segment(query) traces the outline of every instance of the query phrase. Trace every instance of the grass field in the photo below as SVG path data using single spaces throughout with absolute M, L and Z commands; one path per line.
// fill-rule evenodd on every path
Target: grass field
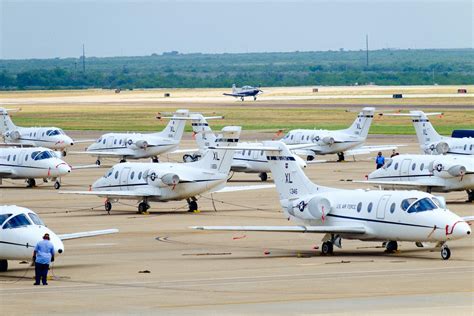
M 162 90 L 139 91 L 128 91 L 115 102 L 108 97 L 114 97 L 113 92 L 102 90 L 77 90 L 73 91 L 40 91 L 0 93 L 0 99 L 11 99 L 40 100 L 53 97 L 55 101 L 51 103 L 21 105 L 21 112 L 12 113 L 14 122 L 21 126 L 57 126 L 67 130 L 139 131 L 160 131 L 168 121 L 155 119 L 158 112 L 172 112 L 179 108 L 188 108 L 192 111 L 215 115 L 224 115 L 225 119 L 212 122 L 213 129 L 219 129 L 226 125 L 240 125 L 246 130 L 266 130 L 271 133 L 281 129 L 285 131 L 296 128 L 306 128 L 339 129 L 348 127 L 354 119 L 358 110 L 363 106 L 373 104 L 392 105 L 390 109 L 378 109 L 381 111 L 408 110 L 420 105 L 429 106 L 423 111 L 430 112 L 429 105 L 447 105 L 441 109 L 445 113 L 443 117 L 433 116 L 431 120 L 438 131 L 443 134 L 449 135 L 453 129 L 474 128 L 474 111 L 473 98 L 427 98 L 394 100 L 390 99 L 346 99 L 283 101 L 264 103 L 250 101 L 242 102 L 226 99 L 221 103 L 209 105 L 202 101 L 198 102 L 172 104 L 164 102 L 124 102 L 127 98 L 145 94 L 151 96 L 162 96 Z M 377 115 L 369 133 L 378 134 L 415 134 L 410 118 L 405 117 L 381 117 Z M 424 88 L 420 87 L 403 87 L 406 91 L 410 90 L 419 93 L 453 93 L 454 87 L 435 87 Z M 197 95 L 219 95 L 221 90 L 199 89 L 179 89 L 179 96 L 186 97 Z M 296 88 L 274 88 L 279 94 L 298 95 L 309 87 L 298 87 Z M 357 94 L 364 94 L 375 89 L 381 91 L 391 91 L 392 87 L 367 87 L 366 91 L 356 86 Z M 353 95 L 354 87 L 340 87 L 327 89 L 333 93 L 342 94 L 345 88 L 347 94 Z M 107 96 L 104 100 L 92 103 L 81 103 L 82 99 Z M 78 103 L 68 101 L 63 104 L 57 98 L 77 97 Z M 439 107 L 432 111 L 439 112 Z M 188 125 L 187 132 L 192 129 Z M 19 107 L 15 105 L 8 108 Z M 274 109 L 271 104 L 275 104 Z

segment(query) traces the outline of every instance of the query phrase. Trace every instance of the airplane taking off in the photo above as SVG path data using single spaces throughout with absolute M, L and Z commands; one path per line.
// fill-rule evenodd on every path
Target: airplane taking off
M 366 140 L 373 119 L 375 108 L 371 107 L 365 107 L 358 115 L 354 122 L 348 129 L 331 131 L 329 130 L 316 130 L 300 129 L 292 130 L 285 135 L 281 140 L 286 144 L 314 144 L 314 147 L 310 147 L 305 149 L 294 150 L 295 154 L 306 156 L 308 161 L 314 160 L 316 155 L 338 154 L 338 161 L 343 161 L 346 155 L 353 155 L 366 154 L 373 152 L 396 149 L 399 146 L 393 145 L 363 146 L 363 144 Z
M 8 260 L 31 260 L 36 244 L 43 239 L 44 234 L 48 233 L 50 236 L 50 241 L 53 243 L 55 254 L 62 254 L 65 248 L 63 242 L 65 240 L 116 233 L 118 229 L 111 229 L 67 234 L 57 235 L 45 225 L 37 214 L 29 209 L 12 205 L 0 206 L 0 272 L 4 272 L 8 270 Z
M 228 192 L 273 187 L 273 185 L 266 185 L 242 187 L 225 187 L 230 169 L 234 150 L 227 149 L 223 150 L 210 148 L 199 161 L 186 163 L 121 163 L 116 165 L 93 184 L 90 191 L 65 191 L 59 193 L 70 194 L 95 195 L 106 198 L 105 209 L 108 213 L 112 208 L 112 203 L 122 199 L 134 200 L 138 201 L 138 213 L 145 213 L 149 208 L 149 201 L 162 202 L 184 200 L 188 201 L 189 211 L 198 211 L 197 196 L 202 194 L 219 191 Z M 228 126 L 223 129 L 221 134 L 217 140 L 220 144 L 233 146 L 237 144 L 240 135 L 241 127 L 235 126 Z
M 457 138 L 442 136 L 438 134 L 430 122 L 427 116 L 437 115 L 441 115 L 444 113 L 425 113 L 422 111 L 410 111 L 410 113 L 382 113 L 379 115 L 388 116 L 407 116 L 411 117 L 421 149 L 425 154 L 444 154 L 467 155 L 474 155 L 474 138 L 469 137 L 461 138 Z
M 235 84 L 233 84 L 232 89 L 232 93 L 223 93 L 223 95 L 227 96 L 231 96 L 236 98 L 240 98 L 243 102 L 245 97 L 253 97 L 254 101 L 257 100 L 257 95 L 261 93 L 263 93 L 263 91 L 258 88 L 257 88 L 250 86 L 244 86 L 240 88 L 237 88 Z
M 0 148 L 0 184 L 2 184 L 2 179 L 26 179 L 27 187 L 34 187 L 38 178 L 43 179 L 44 183 L 50 179 L 55 181 L 54 186 L 58 190 L 61 186 L 60 178 L 71 172 L 72 168 L 63 160 L 57 157 L 57 154 L 48 148 L 38 147 L 7 147 L 5 148 Z
M 0 134 L 6 143 L 22 144 L 41 147 L 45 147 L 50 149 L 62 151 L 62 155 L 66 156 L 66 148 L 73 146 L 74 142 L 72 138 L 66 135 L 62 129 L 55 127 L 19 127 L 14 124 L 9 115 L 8 110 L 4 108 L 0 108 Z M 75 141 L 78 142 L 87 142 L 87 140 Z
M 280 199 L 280 203 L 286 216 L 298 222 L 299 226 L 197 226 L 191 228 L 201 230 L 281 232 L 310 233 L 325 233 L 321 250 L 323 254 L 332 254 L 334 245 L 341 247 L 341 238 L 386 242 L 386 251 L 391 252 L 398 250 L 398 241 L 414 241 L 421 247 L 423 242 L 435 242 L 441 249 L 442 259 L 449 259 L 451 252 L 445 242 L 465 237 L 472 233 L 468 223 L 474 221 L 474 216 L 462 218 L 448 210 L 443 199 L 421 191 L 345 190 L 320 186 L 311 182 L 296 163 L 287 146 L 281 142 L 264 142 L 270 167 Z
M 158 162 L 158 156 L 171 151 L 177 148 L 181 140 L 184 131 L 186 120 L 190 119 L 188 110 L 177 110 L 175 114 L 171 117 L 169 122 L 163 131 L 155 133 L 108 133 L 103 135 L 87 148 L 85 152 L 74 152 L 72 153 L 88 154 L 93 156 L 97 156 L 96 164 L 100 166 L 102 157 L 111 157 L 120 158 L 122 163 L 129 159 L 152 158 L 153 162 Z
M 235 151 L 231 167 L 231 171 L 235 172 L 254 173 L 258 173 L 261 181 L 267 181 L 269 172 L 270 172 L 264 151 L 258 148 L 263 145 L 260 143 L 240 143 L 239 147 L 244 146 L 248 149 L 239 149 Z M 192 126 L 195 139 L 201 152 L 206 150 L 210 147 L 217 147 L 221 144 L 216 141 L 217 137 L 212 131 L 206 119 L 221 118 L 223 117 L 205 117 L 200 114 L 193 114 Z M 194 161 L 198 159 L 201 154 L 195 154 L 193 155 L 183 155 L 183 161 Z M 295 154 L 294 156 L 301 168 L 305 168 L 306 164 L 305 161 Z M 255 145 L 255 149 L 251 148 Z
M 384 166 L 370 173 L 367 181 L 356 181 L 363 183 L 369 183 L 379 185 L 385 188 L 415 188 L 424 190 L 430 193 L 435 192 L 466 191 L 468 195 L 468 202 L 474 201 L 474 160 L 472 156 L 452 155 L 417 155 L 407 154 L 392 157 L 387 159 Z

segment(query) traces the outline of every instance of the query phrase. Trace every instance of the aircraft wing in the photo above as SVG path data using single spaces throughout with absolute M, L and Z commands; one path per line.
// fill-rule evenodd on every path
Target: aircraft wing
M 236 162 L 235 159 L 232 163 L 231 168 L 234 171 L 243 171 L 249 169 L 249 165 L 246 163 L 240 162 Z
M 74 233 L 58 235 L 58 237 L 62 240 L 76 239 L 81 238 L 97 236 L 102 235 L 111 234 L 119 232 L 119 230 L 117 229 L 107 229 L 105 230 L 101 230 L 82 232 Z
M 87 195 L 94 195 L 100 197 L 114 198 L 135 197 L 137 198 L 153 196 L 155 196 L 149 193 L 144 193 L 137 191 L 58 191 L 59 194 L 66 194 Z
M 0 178 L 5 177 L 12 176 L 14 173 L 11 169 L 1 168 L 0 169 Z
M 75 145 L 76 144 L 83 143 L 89 143 L 96 142 L 96 139 L 83 139 L 77 140 L 78 139 L 74 140 Z
M 192 153 L 199 152 L 199 149 L 198 148 L 194 148 L 192 149 L 179 149 L 168 152 L 167 153 L 167 154 L 171 154 L 188 153 Z
M 130 155 L 124 154 L 126 155 L 111 151 L 71 151 L 67 153 L 74 154 L 85 154 L 93 156 L 110 157 L 127 157 Z
M 267 184 L 265 185 L 259 185 L 239 186 L 227 186 L 219 190 L 212 192 L 213 193 L 219 193 L 234 192 L 238 191 L 255 190 L 264 189 L 273 188 L 276 186 L 273 184 Z
M 96 164 L 92 164 L 88 165 L 84 165 L 72 166 L 70 167 L 74 170 L 85 169 L 87 169 L 99 168 L 102 167 Z
M 243 97 L 248 96 L 242 93 L 223 93 L 223 95 L 227 96 L 240 97 L 245 96 Z
M 396 149 L 399 147 L 403 147 L 407 145 L 377 145 L 375 146 L 363 146 L 345 151 L 344 153 L 351 156 L 355 155 L 368 154 L 372 152 L 384 151 Z
M 352 182 L 359 183 L 364 183 L 378 185 L 385 185 L 400 186 L 427 187 L 425 186 L 436 187 L 442 187 L 445 185 L 439 184 L 432 183 L 434 184 L 421 183 L 416 181 L 394 181 L 374 180 L 364 180 L 362 181 L 354 181 Z
M 462 219 L 468 223 L 470 225 L 472 225 L 474 222 L 474 216 L 469 216 L 465 217 L 462 217 Z
M 267 232 L 272 232 L 315 233 L 336 233 L 359 234 L 364 234 L 366 231 L 364 227 L 360 226 L 192 226 L 191 229 L 202 230 L 229 231 L 244 231 Z

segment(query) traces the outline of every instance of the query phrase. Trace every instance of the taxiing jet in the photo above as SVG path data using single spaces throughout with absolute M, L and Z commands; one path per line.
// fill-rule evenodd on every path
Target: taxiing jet
M 15 125 L 8 114 L 8 110 L 4 108 L 0 108 L 0 134 L 6 143 L 22 144 L 41 147 L 45 147 L 50 149 L 62 151 L 62 155 L 66 156 L 66 148 L 73 146 L 74 142 L 72 138 L 66 135 L 62 129 L 55 127 L 19 127 Z M 82 140 L 78 142 L 87 142 L 87 140 Z
M 421 149 L 425 154 L 444 154 L 467 155 L 474 155 L 474 138 L 471 137 L 457 138 L 442 136 L 438 134 L 430 122 L 427 116 L 437 115 L 441 115 L 444 113 L 425 113 L 422 111 L 410 111 L 410 113 L 382 113 L 383 116 L 407 116 L 411 117 Z
M 235 151 L 231 167 L 231 171 L 235 172 L 252 173 L 258 173 L 259 177 L 262 181 L 267 181 L 269 172 L 270 172 L 264 151 L 258 148 L 262 146 L 262 143 L 240 143 L 239 147 L 244 146 L 249 147 L 246 149 L 239 149 Z M 219 118 L 222 117 L 212 117 L 208 118 L 204 117 L 200 114 L 194 114 L 192 124 L 195 139 L 201 152 L 204 151 L 211 147 L 218 147 L 217 137 L 212 131 L 206 119 Z M 197 160 L 200 154 L 184 155 L 183 160 L 188 161 Z M 305 161 L 295 154 L 294 156 L 301 168 L 305 168 L 306 164 Z M 251 148 L 255 145 L 255 149 Z
M 103 135 L 88 147 L 85 152 L 72 152 L 76 154 L 88 154 L 97 157 L 96 164 L 100 166 L 102 157 L 110 157 L 119 158 L 122 163 L 129 159 L 152 158 L 153 162 L 158 162 L 158 156 L 165 153 L 172 151 L 178 147 L 182 137 L 187 119 L 189 119 L 189 110 L 177 110 L 175 114 L 170 119 L 170 121 L 163 131 L 155 133 L 108 133 Z
M 244 86 L 240 88 L 237 88 L 235 84 L 233 84 L 232 89 L 232 93 L 223 93 L 223 95 L 227 96 L 231 96 L 236 98 L 240 98 L 243 102 L 245 97 L 253 97 L 254 101 L 257 100 L 257 95 L 264 92 L 261 89 L 250 86 Z
M 298 129 L 288 132 L 282 139 L 283 143 L 291 145 L 296 144 L 314 144 L 314 147 L 310 147 L 305 149 L 295 150 L 294 152 L 299 155 L 306 156 L 308 161 L 313 161 L 316 155 L 338 154 L 338 161 L 343 161 L 346 155 L 355 155 L 366 154 L 373 152 L 396 149 L 398 145 L 362 146 L 366 140 L 374 116 L 375 108 L 371 107 L 364 107 L 353 123 L 348 129 L 331 131 L 329 130 L 316 130 Z
M 2 179 L 26 179 L 27 187 L 33 187 L 37 184 L 35 179 L 43 179 L 44 182 L 51 180 L 55 181 L 54 186 L 58 190 L 61 186 L 60 178 L 71 172 L 72 168 L 63 160 L 59 158 L 57 153 L 47 148 L 39 147 L 0 147 L 0 184 L 2 184 Z
M 121 163 L 116 165 L 93 184 L 90 191 L 65 191 L 59 193 L 93 195 L 106 198 L 105 209 L 108 213 L 112 208 L 112 203 L 122 199 L 134 200 L 138 201 L 138 213 L 145 213 L 149 208 L 149 202 L 162 202 L 184 200 L 188 201 L 189 211 L 198 211 L 197 196 L 217 191 L 228 192 L 273 187 L 273 185 L 266 185 L 242 187 L 225 187 L 232 162 L 234 148 L 222 150 L 215 148 L 210 148 L 199 161 L 186 163 Z M 223 129 L 222 133 L 216 141 L 224 145 L 236 145 L 240 135 L 241 127 L 229 126 Z
M 384 166 L 370 173 L 367 178 L 367 181 L 357 181 L 359 182 L 375 184 L 387 188 L 421 189 L 430 193 L 435 192 L 467 191 L 468 195 L 468 201 L 474 201 L 474 160 L 472 156 L 450 155 L 419 155 L 405 154 L 392 157 L 387 159 Z
M 47 232 L 50 236 L 50 241 L 53 243 L 55 254 L 62 254 L 65 250 L 63 243 L 64 240 L 74 239 L 116 233 L 118 229 L 111 229 L 85 232 L 57 235 L 47 227 L 36 213 L 26 208 L 20 207 L 13 205 L 8 205 L 4 206 L 0 206 L 0 272 L 4 272 L 8 270 L 8 260 L 31 260 L 35 246 Z
M 391 252 L 398 250 L 398 241 L 414 241 L 421 247 L 423 242 L 434 242 L 441 250 L 442 259 L 449 259 L 451 252 L 445 242 L 465 237 L 472 233 L 468 223 L 474 221 L 474 217 L 461 218 L 447 209 L 444 199 L 421 191 L 345 190 L 320 186 L 311 182 L 297 164 L 288 147 L 283 142 L 264 142 L 270 167 L 280 199 L 280 203 L 287 218 L 297 221 L 300 225 L 292 226 L 197 226 L 192 228 L 200 230 L 281 232 L 310 233 L 325 233 L 321 250 L 323 254 L 332 254 L 334 245 L 341 247 L 342 238 L 366 241 L 379 241 L 386 242 L 386 251 Z

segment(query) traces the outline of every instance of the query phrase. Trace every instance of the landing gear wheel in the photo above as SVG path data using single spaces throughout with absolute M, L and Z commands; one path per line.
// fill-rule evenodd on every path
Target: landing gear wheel
M 155 163 L 159 163 L 159 161 L 158 157 L 152 157 L 152 162 Z
M 474 202 L 474 190 L 466 190 L 467 194 L 468 194 L 468 198 L 467 202 Z
M 105 210 L 107 213 L 108 211 L 109 215 L 112 208 L 112 205 L 110 201 L 106 201 L 104 204 Z
M 189 210 L 187 211 L 191 212 L 194 212 L 198 210 L 198 206 L 197 201 L 193 200 L 189 201 L 188 202 Z
M 34 187 L 36 186 L 36 182 L 35 179 L 31 178 L 30 178 L 26 180 L 27 184 L 27 187 L 30 188 Z
M 254 95 L 254 101 L 258 100 L 257 99 L 256 95 L 255 97 Z
M 124 158 L 120 160 L 120 163 L 125 163 L 126 162 L 126 158 L 125 160 Z
M 259 177 L 263 183 L 264 182 L 267 181 L 268 177 L 268 176 L 266 172 L 263 172 L 259 174 Z
M 67 153 L 65 150 L 63 151 L 62 152 L 62 157 L 66 157 Z
M 397 241 L 390 241 L 386 243 L 386 251 L 389 253 L 393 253 L 397 251 L 398 249 L 398 245 Z
M 329 255 L 333 254 L 333 246 L 332 242 L 327 241 L 322 244 L 321 251 L 323 255 Z
M 345 160 L 344 154 L 345 153 L 341 152 L 337 154 L 338 156 L 338 162 L 341 162 Z
M 145 202 L 141 202 L 140 204 L 139 202 L 138 209 L 138 213 L 142 214 L 147 212 L 148 208 L 149 210 L 149 205 Z
M 97 159 L 95 163 L 96 165 L 100 166 L 101 164 L 101 163 L 100 159 Z
M 0 272 L 6 272 L 8 269 L 8 261 L 6 260 L 0 260 Z
M 241 97 L 241 101 L 244 101 L 244 97 Z
M 60 189 L 61 185 L 62 184 L 58 181 L 57 180 L 54 184 L 54 188 L 57 190 Z
M 307 161 L 313 161 L 314 160 L 314 156 L 309 156 L 311 155 L 307 156 Z
M 443 260 L 448 260 L 450 258 L 451 254 L 451 253 L 450 249 L 446 246 L 444 246 L 443 248 L 442 246 L 441 252 L 441 256 Z

